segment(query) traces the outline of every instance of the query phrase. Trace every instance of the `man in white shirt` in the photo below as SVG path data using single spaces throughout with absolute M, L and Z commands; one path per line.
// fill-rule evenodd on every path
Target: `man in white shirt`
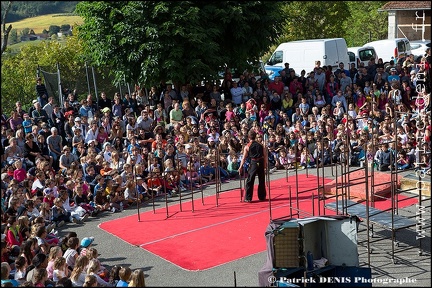
M 85 137 L 85 141 L 87 144 L 91 141 L 93 140 L 97 140 L 98 133 L 99 131 L 98 126 L 96 121 L 92 121 L 91 123 L 91 127 L 90 128 L 87 132 Z
M 232 97 L 232 101 L 234 104 L 235 105 L 239 105 L 242 103 L 243 99 L 243 88 L 239 87 L 237 82 L 235 81 L 232 82 L 233 87 L 230 90 Z

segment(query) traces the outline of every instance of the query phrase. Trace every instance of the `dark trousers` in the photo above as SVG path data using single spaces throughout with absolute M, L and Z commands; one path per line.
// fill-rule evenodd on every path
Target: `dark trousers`
M 264 159 L 257 161 L 252 160 L 249 167 L 248 172 L 248 176 L 245 185 L 245 192 L 246 190 L 245 200 L 252 200 L 253 195 L 253 191 L 255 179 L 255 176 L 258 175 L 259 184 L 258 185 L 258 198 L 261 200 L 265 200 L 266 198 L 265 182 L 265 178 Z

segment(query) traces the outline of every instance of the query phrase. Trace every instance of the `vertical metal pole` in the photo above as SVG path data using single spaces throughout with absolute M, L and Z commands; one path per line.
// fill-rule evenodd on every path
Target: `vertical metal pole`
M 92 68 L 92 74 L 93 78 L 94 86 L 95 91 L 96 99 L 97 110 L 99 110 L 98 95 L 98 93 L 96 81 L 94 69 L 93 65 Z
M 201 191 L 201 197 L 202 205 L 206 204 L 204 202 L 203 186 L 203 182 L 202 181 L 203 177 L 200 177 Z M 204 163 L 202 157 L 203 159 L 203 153 L 200 149 L 199 154 L 199 159 L 200 167 L 202 167 L 203 163 Z
M 85 62 L 86 80 L 87 79 L 88 94 L 91 94 L 90 81 L 89 79 L 88 68 L 87 62 Z
M 366 196 L 366 222 L 367 230 L 366 228 L 367 238 L 367 246 L 368 260 L 368 264 L 370 267 L 370 256 L 371 252 L 370 241 L 370 230 L 369 225 L 370 227 L 369 210 L 369 176 L 368 165 L 365 165 L 365 176 L 366 174 L 365 181 L 365 186 L 366 192 L 365 190 Z
M 269 210 L 270 221 L 272 221 L 272 213 L 271 196 L 270 178 L 269 167 L 269 157 L 266 157 L 268 158 L 263 160 L 266 161 L 267 161 L 266 178 L 268 192 Z M 268 147 L 268 142 L 267 145 L 265 145 L 264 149 L 267 149 L 267 156 L 269 152 L 270 154 Z
M 58 81 L 59 97 L 59 102 L 61 105 L 61 107 L 63 107 L 63 103 L 62 88 L 61 82 L 60 69 L 59 63 L 57 61 L 57 67 Z
M 179 194 L 180 208 L 181 213 L 182 211 L 182 193 L 181 188 L 179 183 Z M 177 171 L 179 171 L 180 167 L 182 170 L 180 159 L 179 160 L 178 155 L 176 155 L 176 157 L 177 163 L 175 167 L 176 167 Z M 183 174 L 183 171 L 182 172 Z
M 136 191 L 137 198 L 136 203 L 137 201 L 137 210 L 138 222 L 140 222 L 140 213 L 139 209 L 140 201 L 140 195 L 137 188 L 137 181 L 136 166 L 134 166 L 133 169 L 134 182 Z
M 194 212 L 194 192 L 192 180 L 191 178 L 189 185 L 190 183 L 191 195 L 191 200 L 192 208 L 192 212 Z M 190 174 L 192 164 L 191 160 L 189 160 L 189 164 L 188 167 Z M 192 175 L 191 173 L 190 175 Z
M 212 165 L 216 166 L 214 167 L 215 171 L 216 189 L 215 198 L 216 196 L 216 207 L 218 207 L 218 200 L 221 187 L 220 184 L 221 186 L 220 170 L 218 169 L 218 165 L 216 165 L 216 163 L 217 160 L 219 164 L 219 151 L 217 148 L 215 152 L 216 153 L 215 158 L 215 163 Z
M 128 91 L 129 95 L 131 95 L 130 84 L 127 82 L 126 81 L 125 75 L 124 77 L 124 82 L 126 83 Z
M 120 93 L 120 97 L 123 97 L 122 88 L 121 89 L 121 84 L 119 81 L 118 85 L 119 93 Z

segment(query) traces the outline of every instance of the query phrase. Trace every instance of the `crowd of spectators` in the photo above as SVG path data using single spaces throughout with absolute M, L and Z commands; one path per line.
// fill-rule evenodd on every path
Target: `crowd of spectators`
M 146 205 L 156 197 L 174 197 L 181 193 L 208 185 L 219 174 L 222 181 L 237 178 L 244 145 L 248 142 L 247 132 L 253 128 L 269 150 L 270 173 L 280 169 L 300 169 L 342 163 L 349 165 L 369 165 L 381 171 L 400 169 L 419 169 L 430 174 L 430 81 L 431 52 L 429 48 L 420 63 L 415 63 L 412 55 L 384 66 L 381 59 L 371 59 L 368 65 L 345 67 L 342 62 L 335 71 L 330 67 L 321 67 L 318 60 L 312 71 L 293 71 L 287 62 L 280 75 L 270 80 L 263 70 L 259 76 L 245 71 L 236 82 L 228 68 L 220 85 L 210 83 L 194 86 L 187 84 L 176 87 L 164 82 L 147 89 L 136 86 L 133 92 L 109 96 L 103 91 L 97 99 L 92 94 L 80 99 L 76 92 L 67 92 L 60 106 L 53 95 L 48 95 L 41 78 L 37 79 L 36 89 L 37 97 L 29 111 L 24 111 L 20 102 L 16 102 L 16 108 L 7 115 L 2 112 L 1 146 L 2 272 L 2 285 L 25 286 L 67 286 L 69 281 L 75 286 L 144 286 L 143 271 L 116 267 L 109 271 L 97 259 L 98 252 L 91 245 L 93 238 L 78 239 L 76 233 L 61 235 L 59 228 L 65 225 L 84 224 L 88 217 L 98 217 L 99 213 L 119 213 L 133 205 Z

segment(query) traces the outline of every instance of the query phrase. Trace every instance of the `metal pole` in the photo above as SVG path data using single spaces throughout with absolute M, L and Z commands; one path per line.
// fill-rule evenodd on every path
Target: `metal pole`
M 60 73 L 60 67 L 58 62 L 57 63 L 58 82 L 59 96 L 59 102 L 61 105 L 61 107 L 65 106 L 63 104 L 64 100 L 63 102 L 62 89 Z
M 124 75 L 124 82 L 126 83 L 128 91 L 129 95 L 131 95 L 130 85 L 128 82 L 127 83 Z
M 136 170 L 136 166 L 133 167 L 134 176 L 133 174 L 134 178 L 135 187 L 137 199 L 136 201 L 137 203 L 137 210 L 138 222 L 140 222 L 140 213 L 139 208 L 140 200 L 140 196 L 139 192 L 137 188 L 137 179 Z
M 86 75 L 88 90 L 88 94 L 91 94 L 90 82 L 88 72 L 88 66 L 86 61 L 85 64 Z
M 95 91 L 96 99 L 97 110 L 99 110 L 98 97 L 98 93 L 97 88 L 95 75 L 94 68 L 92 65 L 92 74 L 93 78 L 94 86 Z

